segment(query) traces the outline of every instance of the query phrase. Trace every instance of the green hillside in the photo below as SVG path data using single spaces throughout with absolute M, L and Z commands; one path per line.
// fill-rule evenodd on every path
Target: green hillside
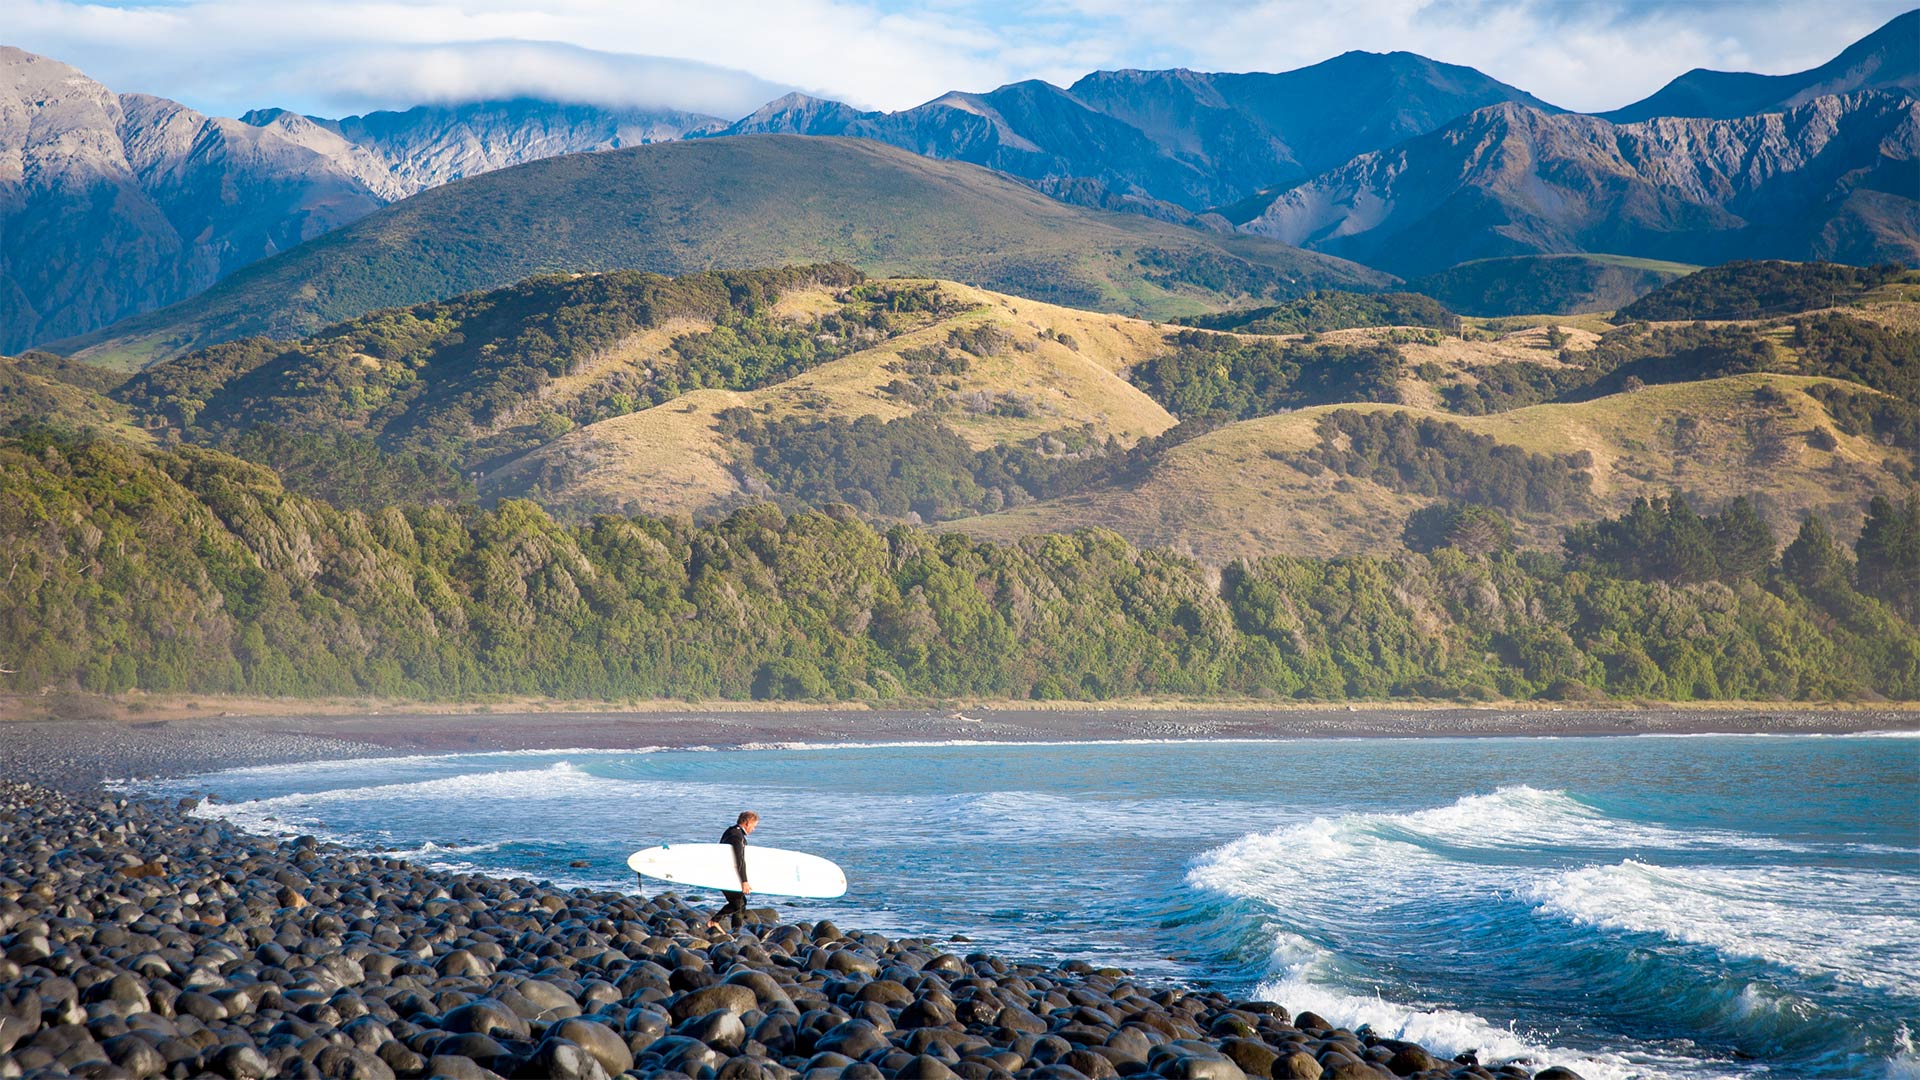
M 1685 264 L 1602 254 L 1523 255 L 1473 260 L 1409 281 L 1408 290 L 1429 296 L 1462 315 L 1496 317 L 1531 314 L 1576 314 L 1614 310 L 1700 268 Z
M 145 433 L 135 427 L 128 409 L 103 395 L 122 376 L 48 353 L 32 352 L 20 357 L 0 357 L 0 430 L 23 423 L 56 423 L 70 428 L 92 430 L 140 442 L 147 442 Z
M 1080 308 L 1165 317 L 1289 297 L 1323 286 L 1374 286 L 1391 280 L 1373 270 L 1258 238 L 1207 233 L 1132 215 L 1112 214 L 1066 205 L 980 167 L 926 158 L 867 140 L 768 135 L 669 143 L 538 161 L 435 188 L 251 267 L 197 297 L 59 345 L 94 363 L 128 368 L 246 336 L 296 337 L 376 309 L 433 300 L 551 272 L 637 269 L 671 274 L 834 260 L 876 273 L 942 277 Z
M 1857 533 L 1808 522 L 1776 561 L 1774 536 L 1735 506 L 1704 521 L 1685 506 L 1639 504 L 1628 523 L 1601 521 L 1581 533 L 1576 565 L 1507 551 L 1439 550 L 1335 559 L 1261 558 L 1216 571 L 1166 551 L 1141 550 L 1103 530 L 990 544 L 903 527 L 881 532 L 842 511 L 788 515 L 764 503 L 712 521 L 609 517 L 569 526 L 518 500 L 488 510 L 398 506 L 373 513 L 345 512 L 286 492 L 272 471 L 199 447 L 156 453 L 111 442 L 0 436 L 0 556 L 12 585 L 0 610 L 0 687 L 27 694 L 65 690 L 441 697 L 512 693 L 624 701 L 643 697 L 892 700 L 933 697 L 1109 699 L 1137 695 L 1325 700 L 1351 697 L 1777 699 L 1920 695 L 1920 591 L 1913 588 L 1920 499 L 1877 502 Z
M 1825 262 L 1738 261 L 1707 268 L 1675 280 L 1619 309 L 1616 320 L 1734 320 L 1797 313 L 1850 304 L 1883 287 L 1920 286 L 1920 274 L 1897 265 L 1858 267 Z

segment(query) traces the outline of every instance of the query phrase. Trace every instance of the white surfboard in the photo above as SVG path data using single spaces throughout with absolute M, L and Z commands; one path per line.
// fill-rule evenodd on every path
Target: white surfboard
M 746 850 L 748 881 L 754 893 L 809 898 L 832 898 L 844 895 L 848 887 L 843 870 L 832 861 L 806 853 L 749 845 Z M 636 851 L 628 860 L 628 866 L 640 875 L 688 886 L 727 890 L 736 890 L 740 883 L 731 846 L 717 843 L 694 843 L 686 844 L 664 844 Z

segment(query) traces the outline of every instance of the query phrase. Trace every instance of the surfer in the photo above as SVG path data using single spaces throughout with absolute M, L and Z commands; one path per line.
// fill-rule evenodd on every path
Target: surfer
M 759 816 L 754 811 L 743 811 L 738 816 L 734 825 L 725 830 L 721 838 L 722 843 L 732 848 L 735 866 L 740 884 L 739 891 L 721 890 L 727 902 L 708 919 L 708 930 L 718 929 L 721 917 L 729 917 L 731 931 L 737 933 L 741 928 L 746 907 L 746 897 L 752 890 L 747 874 L 746 853 L 747 836 L 757 827 Z

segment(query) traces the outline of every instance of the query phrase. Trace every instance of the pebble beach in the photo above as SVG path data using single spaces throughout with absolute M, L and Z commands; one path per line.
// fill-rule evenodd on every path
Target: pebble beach
M 1127 1075 L 1177 1080 L 1450 1078 L 1572 1080 L 1571 1070 L 1440 1057 L 1418 1045 L 1337 1027 L 1310 1012 L 1147 979 L 1075 960 L 1047 966 L 973 951 L 965 940 L 885 936 L 827 922 L 782 922 L 762 908 L 740 935 L 704 932 L 704 915 L 670 893 L 649 897 L 447 872 L 303 838 L 269 839 L 193 814 L 195 802 L 129 798 L 102 782 L 130 776 L 322 757 L 371 756 L 458 735 L 459 725 L 444 721 L 413 728 L 268 722 L 175 724 L 59 723 L 0 725 L 6 765 L 0 801 L 0 1077 L 326 1077 L 340 1080 L 665 1077 L 695 1080 L 1098 1080 Z M 589 738 L 598 729 L 549 726 L 535 736 L 492 719 L 492 740 Z M 929 738 L 970 719 L 900 721 Z M 791 715 L 768 726 L 821 727 Z

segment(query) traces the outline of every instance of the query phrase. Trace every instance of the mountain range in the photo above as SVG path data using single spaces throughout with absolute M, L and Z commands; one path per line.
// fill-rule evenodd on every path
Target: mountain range
M 1405 274 L 1429 273 L 1469 258 L 1584 251 L 1697 263 L 1735 257 L 1916 261 L 1920 253 L 1913 90 L 1920 84 L 1920 12 L 1908 12 L 1817 68 L 1787 76 L 1691 71 L 1645 100 L 1597 117 L 1570 114 L 1481 72 L 1408 53 L 1349 53 L 1292 72 L 1227 74 L 1183 70 L 1094 72 L 1064 88 L 1029 80 L 984 93 L 953 92 L 899 113 L 869 112 L 825 99 L 789 94 L 734 122 L 696 114 L 524 101 L 429 106 L 332 120 L 265 108 L 230 121 L 146 94 L 117 94 L 65 64 L 6 47 L 0 59 L 0 351 L 66 340 L 196 295 L 236 271 L 442 184 L 559 155 L 684 140 L 770 133 L 856 137 L 1000 172 L 1061 201 L 1221 232 L 1237 229 Z M 946 238 L 924 273 L 949 272 L 965 238 Z M 796 258 L 842 257 L 845 250 L 788 251 Z M 869 269 L 907 270 L 906 252 Z M 1131 297 L 1114 310 L 1162 311 Z M 671 271 L 700 266 L 668 258 L 651 267 Z M 326 318 L 353 313 L 319 297 Z M 595 260 L 544 269 L 606 269 Z
M 1867 91 L 1818 97 L 1791 110 L 1729 120 L 1665 117 L 1627 125 L 1511 104 L 1479 110 L 1424 136 L 1368 154 L 1277 195 L 1241 228 L 1408 276 L 1436 271 L 1464 260 L 1535 253 L 1592 251 L 1695 262 L 1787 256 L 1864 263 L 1920 260 L 1920 101 L 1903 93 Z
M 768 267 L 835 258 L 876 273 L 935 275 L 1074 306 L 1166 318 L 1338 286 L 1371 289 L 1391 282 L 1387 274 L 1257 236 L 1198 231 L 1136 215 L 1101 212 L 1053 200 L 991 170 L 921 156 L 865 139 L 757 135 L 671 143 L 549 158 L 430 189 L 288 252 L 248 267 L 198 296 L 63 343 L 62 349 L 110 366 L 131 367 L 250 334 L 292 338 L 381 307 L 418 304 L 543 273 L 635 269 L 664 273 Z
M 174 101 L 145 94 L 117 94 L 68 65 L 9 47 L 0 47 L 0 329 L 0 352 L 69 337 L 193 296 L 242 267 L 332 231 L 413 193 L 469 175 L 561 154 L 654 142 L 722 125 L 718 119 L 679 112 L 618 111 L 532 100 L 417 109 L 328 121 L 279 110 L 256 110 L 240 120 L 206 116 Z

